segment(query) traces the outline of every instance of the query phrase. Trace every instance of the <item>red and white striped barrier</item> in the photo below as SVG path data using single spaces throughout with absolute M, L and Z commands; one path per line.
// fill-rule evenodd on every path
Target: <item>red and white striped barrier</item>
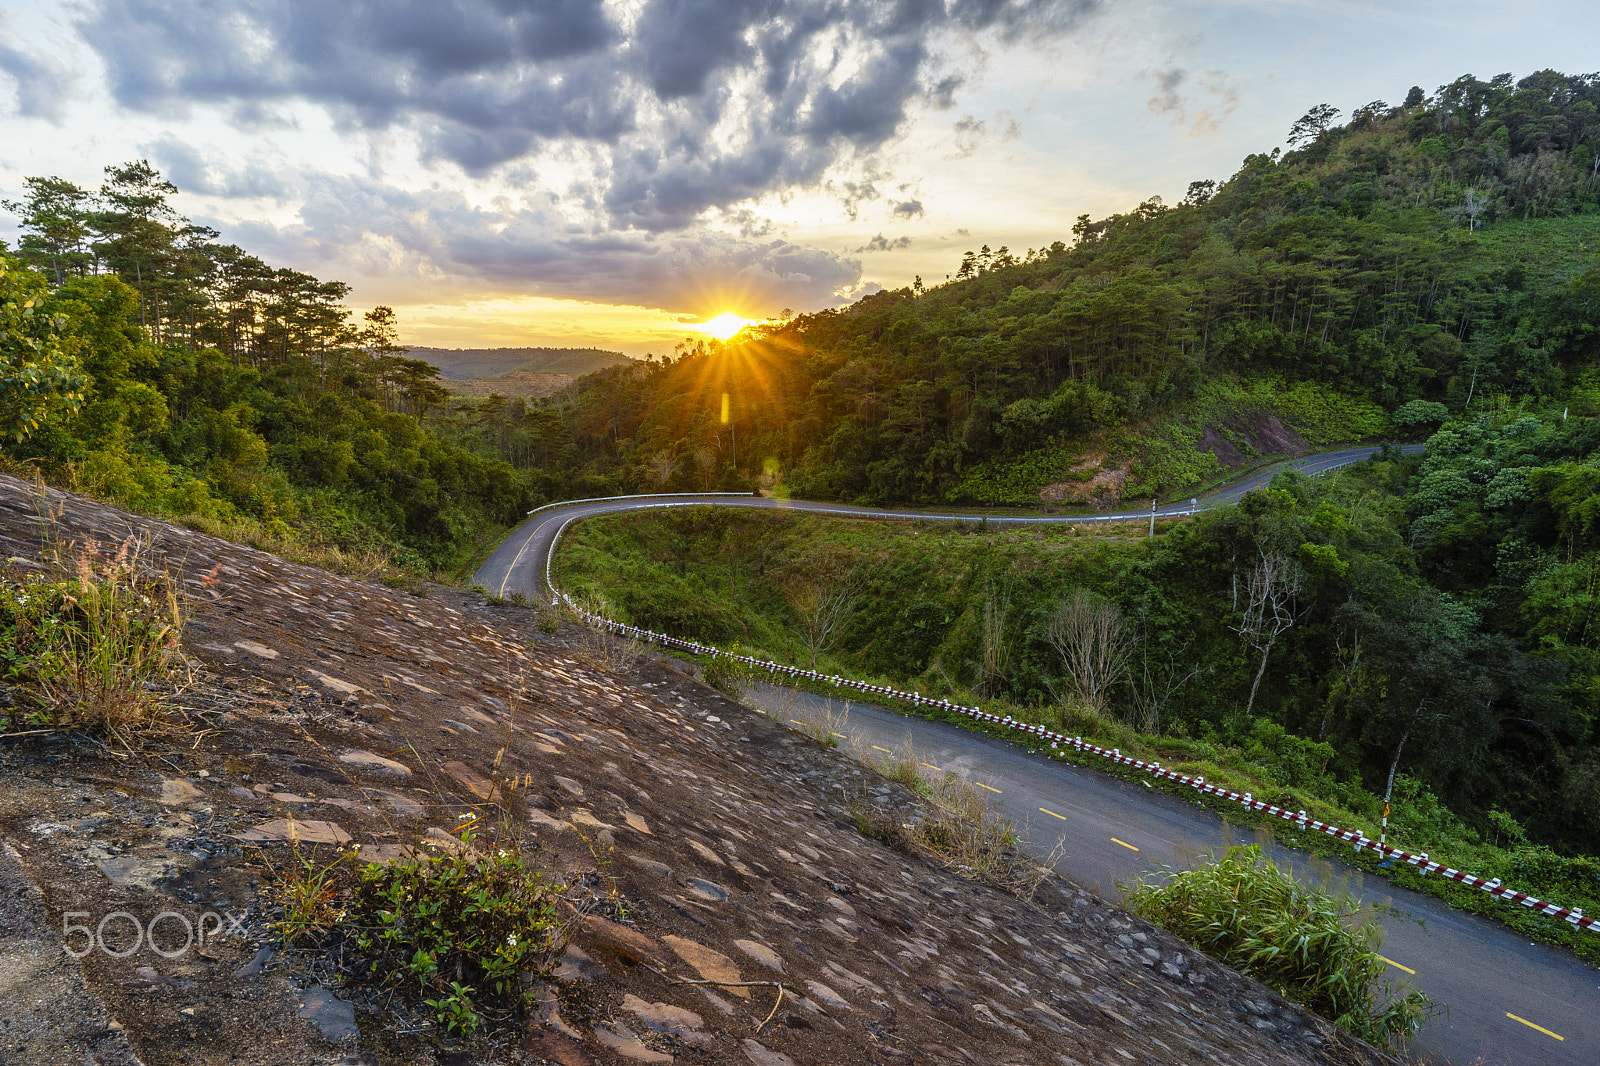
M 1112 762 L 1182 784 L 1291 823 L 1303 831 L 1318 832 L 1352 844 L 1355 851 L 1372 850 L 1388 860 L 1397 860 L 1417 868 L 1424 875 L 1437 873 L 1446 878 L 1483 891 L 1497 898 L 1564 921 L 1589 932 L 1600 932 L 1600 919 L 1585 917 L 1580 909 L 1562 907 L 1505 887 L 1498 878 L 1487 880 L 1430 860 L 1426 853 L 1414 854 L 1372 840 L 1359 831 L 1348 830 L 1254 799 L 1251 795 L 1206 784 L 1203 777 L 1175 773 L 1154 762 L 1138 759 L 1048 729 L 966 706 L 880 686 L 745 656 L 733 655 L 720 649 L 623 624 L 578 609 L 564 593 L 558 593 L 585 621 L 612 632 L 714 657 L 724 657 L 744 665 L 789 677 L 822 682 L 920 706 L 928 706 L 1019 731 L 1041 740 L 1099 756 Z

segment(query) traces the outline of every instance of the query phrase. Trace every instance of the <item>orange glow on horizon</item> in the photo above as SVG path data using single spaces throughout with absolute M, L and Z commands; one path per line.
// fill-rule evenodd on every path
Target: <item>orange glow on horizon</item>
M 755 324 L 755 320 L 747 319 L 732 312 L 725 311 L 703 323 L 695 324 L 686 324 L 686 328 L 709 335 L 723 341 L 730 339 L 749 326 Z

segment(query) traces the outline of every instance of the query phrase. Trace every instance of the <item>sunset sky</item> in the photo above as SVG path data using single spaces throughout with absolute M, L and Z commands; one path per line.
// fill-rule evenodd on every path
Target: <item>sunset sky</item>
M 19 197 L 25 175 L 57 175 L 95 188 L 104 165 L 147 157 L 183 190 L 178 207 L 267 261 L 351 283 L 353 306 L 394 305 L 405 341 L 432 346 L 596 345 L 636 354 L 669 351 L 690 325 L 726 311 L 752 319 L 840 304 L 881 287 L 942 282 L 969 248 L 1008 246 L 1019 253 L 1069 237 L 1073 218 L 1128 209 L 1153 193 L 1176 203 L 1192 179 L 1229 177 L 1246 154 L 1280 145 L 1293 120 L 1323 100 L 1347 112 L 1376 98 L 1398 103 L 1414 83 L 1428 90 L 1462 75 L 1594 67 L 1600 7 L 1592 3 L 1368 2 L 1272 0 L 616 0 L 161 0 L 0 1 L 0 199 Z M 15 239 L 14 218 L 0 213 L 0 239 Z

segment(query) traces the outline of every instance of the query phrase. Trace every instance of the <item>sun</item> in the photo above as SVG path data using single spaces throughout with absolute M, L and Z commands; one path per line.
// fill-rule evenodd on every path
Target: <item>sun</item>
M 755 322 L 730 312 L 723 312 L 703 323 L 697 324 L 688 324 L 688 328 L 707 334 L 720 340 L 726 341 Z

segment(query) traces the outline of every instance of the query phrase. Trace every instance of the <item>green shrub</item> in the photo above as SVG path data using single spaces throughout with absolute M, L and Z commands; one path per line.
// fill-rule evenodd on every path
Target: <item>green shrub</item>
M 555 912 L 562 889 L 526 867 L 519 855 L 503 850 L 485 854 L 468 850 L 458 854 L 362 866 L 345 920 L 353 929 L 366 976 L 381 986 L 395 987 L 422 998 L 448 1030 L 470 1033 L 478 1028 L 483 1009 L 499 1009 L 520 1013 L 532 996 L 521 975 L 547 975 L 566 943 Z
M 1348 895 L 1333 896 L 1303 887 L 1293 876 L 1262 857 L 1259 846 L 1231 847 L 1222 859 L 1182 872 L 1169 871 L 1165 885 L 1137 884 L 1128 891 L 1128 909 L 1367 1041 L 1389 1047 L 1404 1046 L 1432 1011 L 1432 1004 L 1420 990 L 1396 990 L 1387 976 L 1387 964 L 1376 951 L 1382 927 Z
M 748 679 L 746 670 L 727 655 L 711 658 L 704 667 L 702 673 L 702 681 L 733 699 L 738 699 L 742 693 L 743 686 Z

